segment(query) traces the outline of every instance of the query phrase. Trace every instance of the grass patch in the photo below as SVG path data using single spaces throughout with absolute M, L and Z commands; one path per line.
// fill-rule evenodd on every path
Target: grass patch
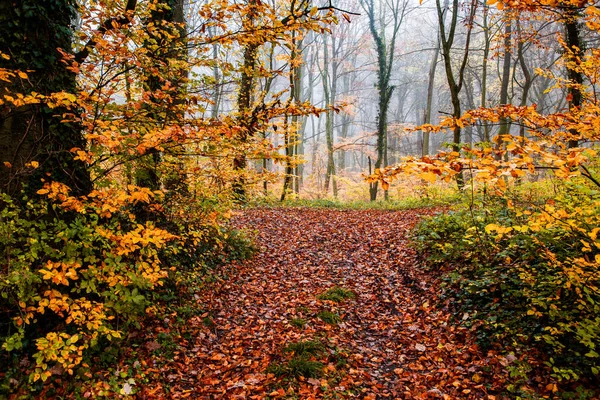
M 323 209 L 352 210 L 404 210 L 427 207 L 442 206 L 446 206 L 456 204 L 460 202 L 462 198 L 461 194 L 453 190 L 444 190 L 437 193 L 422 195 L 406 196 L 401 199 L 385 201 L 381 200 L 372 202 L 360 200 L 350 201 L 344 201 L 333 199 L 290 199 L 282 202 L 275 198 L 263 198 L 255 199 L 250 205 L 254 207 L 271 207 L 310 208 Z
M 294 327 L 301 329 L 303 329 L 305 326 L 307 322 L 305 319 L 301 318 L 294 318 L 290 320 L 290 324 Z
M 207 316 L 202 319 L 202 322 L 206 327 L 211 328 L 215 327 L 215 325 L 216 325 L 214 321 L 210 316 Z
M 279 362 L 271 363 L 267 368 L 266 372 L 271 373 L 278 377 L 286 376 L 292 378 L 304 377 L 305 378 L 317 378 L 323 374 L 324 364 L 315 359 L 324 356 L 325 350 L 325 346 L 319 340 L 307 340 L 288 344 L 283 349 L 283 353 L 292 353 L 292 358 L 285 362 Z
M 266 372 L 274 375 L 277 377 L 281 377 L 287 375 L 288 372 L 287 365 L 282 363 L 273 362 L 268 365 L 266 369 Z
M 336 313 L 329 311 L 324 311 L 318 312 L 317 317 L 320 319 L 324 322 L 332 325 L 336 325 L 341 322 L 341 317 Z
M 317 378 L 322 375 L 324 366 L 321 362 L 309 360 L 298 357 L 294 357 L 287 363 L 288 375 L 296 377 L 313 378 Z
M 327 300 L 337 302 L 341 302 L 347 299 L 352 299 L 356 297 L 354 293 L 351 290 L 336 286 L 329 289 L 323 293 L 317 296 L 318 299 L 323 300 Z
M 306 357 L 315 356 L 323 352 L 325 348 L 323 344 L 319 341 L 315 340 L 306 340 L 308 341 L 303 341 L 289 344 L 284 348 L 284 352 L 290 352 L 299 357 Z

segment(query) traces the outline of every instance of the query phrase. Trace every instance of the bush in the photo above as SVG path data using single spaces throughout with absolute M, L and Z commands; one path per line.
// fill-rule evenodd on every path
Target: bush
M 574 191 L 572 185 L 554 199 L 539 206 L 514 206 L 515 202 L 499 199 L 471 209 L 437 216 L 424 221 L 416 229 L 414 236 L 416 248 L 425 254 L 429 267 L 443 269 L 448 283 L 444 295 L 456 299 L 457 315 L 469 314 L 477 326 L 481 343 L 487 345 L 496 342 L 505 342 L 513 346 L 539 347 L 550 356 L 548 362 L 553 375 L 560 379 L 572 380 L 599 375 L 600 369 L 600 358 L 597 347 L 600 343 L 600 280 L 599 268 L 600 246 L 596 238 L 600 228 L 600 215 L 596 195 L 582 197 L 580 187 Z
M 35 362 L 30 375 L 30 381 L 45 380 L 57 371 L 71 374 L 82 362 L 84 351 L 97 345 L 100 339 L 121 338 L 122 327 L 135 322 L 137 316 L 143 314 L 148 304 L 146 294 L 161 284 L 167 273 L 159 257 L 159 251 L 176 237 L 150 223 L 142 225 L 120 214 L 103 217 L 93 209 L 83 209 L 78 212 L 66 211 L 59 206 L 29 199 L 17 203 L 6 195 L 2 195 L 0 217 L 0 263 L 2 267 L 0 285 L 0 309 L 11 323 L 4 325 L 0 337 L 3 351 L 22 350 L 33 355 Z
M 86 198 L 70 198 L 67 188 L 59 184 L 51 184 L 39 192 L 48 198 L 27 198 L 17 201 L 6 195 L 0 195 L 0 343 L 0 366 L 15 366 L 24 359 L 32 358 L 32 365 L 22 364 L 19 368 L 28 374 L 30 382 L 45 381 L 52 375 L 73 374 L 80 368 L 87 369 L 90 352 L 121 338 L 130 326 L 139 326 L 140 318 L 157 311 L 155 301 L 165 298 L 181 298 L 180 285 L 199 283 L 198 272 L 230 261 L 249 257 L 255 250 L 247 234 L 222 227 L 215 220 L 205 224 L 196 216 L 188 216 L 190 222 L 185 222 L 159 211 L 153 213 L 154 221 L 138 222 L 135 212 L 140 203 L 152 210 L 150 200 L 154 195 L 147 189 L 130 187 L 126 193 L 108 190 L 94 192 Z

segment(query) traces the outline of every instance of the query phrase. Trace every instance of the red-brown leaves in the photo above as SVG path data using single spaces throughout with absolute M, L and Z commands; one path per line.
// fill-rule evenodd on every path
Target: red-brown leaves
M 171 386 L 170 397 L 261 399 L 265 397 L 315 399 L 336 393 L 338 398 L 477 399 L 499 399 L 506 371 L 496 354 L 483 354 L 475 344 L 471 331 L 451 325 L 451 316 L 438 301 L 439 281 L 420 270 L 415 252 L 409 248 L 407 234 L 421 214 L 431 214 L 433 210 L 397 212 L 383 211 L 345 211 L 302 209 L 260 209 L 240 212 L 233 220 L 236 225 L 258 231 L 258 244 L 262 250 L 254 259 L 239 266 L 235 275 L 213 289 L 207 290 L 199 300 L 199 307 L 209 311 L 215 325 L 203 323 L 202 315 L 188 321 L 189 332 L 194 332 L 175 357 L 166 380 Z M 322 374 L 317 378 L 278 376 L 267 368 L 274 363 L 284 364 L 292 356 L 283 349 L 290 344 L 310 340 L 325 344 L 325 350 L 309 358 L 323 365 Z M 342 301 L 321 300 L 317 297 L 333 286 L 351 290 L 356 296 Z M 316 316 L 323 311 L 334 312 L 342 318 L 340 324 L 328 324 Z M 306 325 L 290 323 L 302 319 Z

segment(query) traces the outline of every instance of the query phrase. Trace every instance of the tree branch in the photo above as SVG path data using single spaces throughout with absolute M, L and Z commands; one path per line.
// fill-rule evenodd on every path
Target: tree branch
M 80 64 L 86 60 L 90 53 L 91 49 L 93 49 L 97 43 L 96 37 L 102 37 L 107 32 L 120 26 L 125 25 L 131 22 L 137 4 L 137 0 L 127 0 L 124 14 L 118 17 L 109 18 L 105 20 L 91 37 L 82 49 L 78 52 L 75 55 L 74 61 Z

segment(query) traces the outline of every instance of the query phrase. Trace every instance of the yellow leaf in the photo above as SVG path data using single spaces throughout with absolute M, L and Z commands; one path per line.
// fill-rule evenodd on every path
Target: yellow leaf
M 420 174 L 419 173 L 419 177 L 427 182 L 432 183 L 433 183 L 436 181 L 437 177 L 434 173 L 430 171 L 427 171 Z
M 6 168 L 12 168 L 12 164 L 9 162 L 5 162 L 3 163 Z
M 39 162 L 35 161 L 33 161 L 30 163 L 31 167 L 36 168 L 40 167 L 39 166 Z
M 498 230 L 500 227 L 498 225 L 494 224 L 488 224 L 485 228 L 486 233 L 489 234 L 493 231 L 498 231 Z
M 17 73 L 20 78 L 24 79 L 28 79 L 28 75 L 25 73 L 21 71 L 18 71 Z

